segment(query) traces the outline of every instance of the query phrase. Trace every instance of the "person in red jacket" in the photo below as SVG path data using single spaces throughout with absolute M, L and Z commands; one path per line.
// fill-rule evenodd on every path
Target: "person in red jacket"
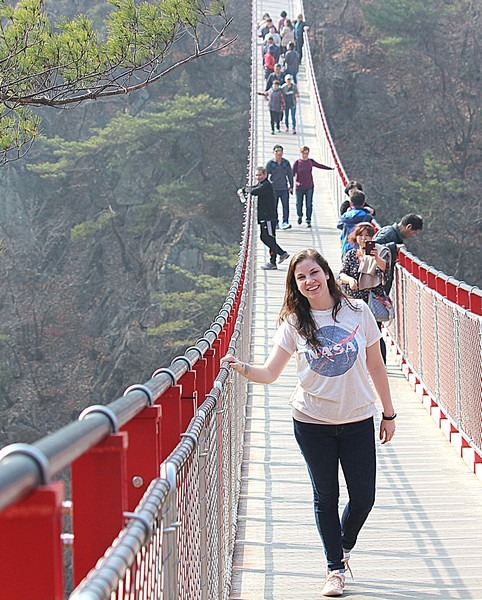
M 306 146 L 300 148 L 300 158 L 293 163 L 292 169 L 295 180 L 296 198 L 296 206 L 298 218 L 298 224 L 302 224 L 303 214 L 303 209 L 304 199 L 306 202 L 306 223 L 307 227 L 311 227 L 313 204 L 314 183 L 312 173 L 312 167 L 328 170 L 333 170 L 334 168 L 319 163 L 313 159 L 309 158 L 310 149 Z

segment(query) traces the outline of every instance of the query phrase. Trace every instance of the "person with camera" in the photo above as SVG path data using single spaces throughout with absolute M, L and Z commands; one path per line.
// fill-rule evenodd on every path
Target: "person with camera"
M 338 278 L 343 285 L 345 293 L 350 297 L 360 299 L 369 304 L 370 291 L 380 297 L 386 297 L 383 285 L 385 281 L 385 273 L 388 273 L 390 261 L 390 253 L 387 247 L 373 243 L 374 229 L 370 223 L 363 222 L 356 225 L 348 237 L 348 241 L 354 246 L 344 254 L 342 266 Z M 384 341 L 380 337 L 380 346 L 383 360 L 386 364 L 386 347 Z M 381 330 L 381 322 L 377 322 Z

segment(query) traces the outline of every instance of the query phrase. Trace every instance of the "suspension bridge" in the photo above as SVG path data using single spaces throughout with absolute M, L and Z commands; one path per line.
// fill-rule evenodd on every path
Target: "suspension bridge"
M 1 597 L 10 600 L 110 599 L 177 600 L 297 600 L 320 597 L 325 563 L 313 516 L 311 485 L 293 436 L 288 398 L 297 378 L 293 360 L 277 382 L 269 386 L 250 384 L 221 364 L 220 358 L 229 351 L 257 363 L 268 354 L 283 296 L 286 267 L 267 272 L 258 268 L 267 261 L 266 248 L 259 242 L 253 200 L 247 200 L 238 260 L 227 299 L 203 336 L 169 365 L 156 370 L 149 381 L 128 386 L 123 396 L 106 405 L 94 405 L 83 411 L 78 420 L 33 444 L 14 444 L 0 450 L 0 523 Z M 347 580 L 346 596 L 360 599 L 423 598 L 482 598 L 482 292 L 436 270 L 403 250 L 396 268 L 394 291 L 397 318 L 383 331 L 389 350 L 387 369 L 398 418 L 394 442 L 377 448 L 378 471 L 377 500 L 351 559 L 355 580 Z M 251 119 L 249 135 L 248 179 L 253 182 L 254 168 L 270 159 L 274 142 L 281 144 L 290 162 L 297 157 L 300 145 L 310 146 L 312 158 L 336 168 L 332 171 L 315 170 L 314 212 L 311 229 L 296 224 L 278 234 L 280 245 L 291 254 L 304 247 L 319 249 L 336 273 L 340 265 L 339 231 L 335 228 L 347 178 L 328 128 L 313 72 L 308 39 L 298 82 L 297 136 L 287 132 L 271 136 L 267 103 L 256 92 L 265 88 L 255 27 L 253 23 Z M 277 16 L 283 8 L 292 16 L 304 11 L 301 3 L 253 0 L 253 22 L 265 11 Z M 68 489 L 64 483 L 66 472 L 70 474 Z

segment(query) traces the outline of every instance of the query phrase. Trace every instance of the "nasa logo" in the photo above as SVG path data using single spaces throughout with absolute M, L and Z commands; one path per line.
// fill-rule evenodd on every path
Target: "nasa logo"
M 333 377 L 341 375 L 347 372 L 353 365 L 357 359 L 359 348 L 355 337 L 358 330 L 358 325 L 352 333 L 338 326 L 335 325 L 322 327 L 317 331 L 316 336 L 320 343 L 319 347 L 315 349 L 311 347 L 305 352 L 305 356 L 311 369 L 322 376 Z

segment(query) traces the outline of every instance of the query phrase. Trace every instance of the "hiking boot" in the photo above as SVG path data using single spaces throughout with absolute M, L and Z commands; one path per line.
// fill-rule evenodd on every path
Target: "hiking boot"
M 273 263 L 269 262 L 265 263 L 267 264 L 261 266 L 261 269 L 266 270 L 277 270 L 277 265 Z
M 287 252 L 285 252 L 279 256 L 279 261 L 278 259 L 279 264 L 280 264 L 289 258 L 289 253 Z
M 302 217 L 298 217 L 297 223 L 300 225 L 302 222 Z
M 331 597 L 340 596 L 343 594 L 343 590 L 345 585 L 345 575 L 337 570 L 329 572 L 325 580 L 322 590 L 322 595 Z

